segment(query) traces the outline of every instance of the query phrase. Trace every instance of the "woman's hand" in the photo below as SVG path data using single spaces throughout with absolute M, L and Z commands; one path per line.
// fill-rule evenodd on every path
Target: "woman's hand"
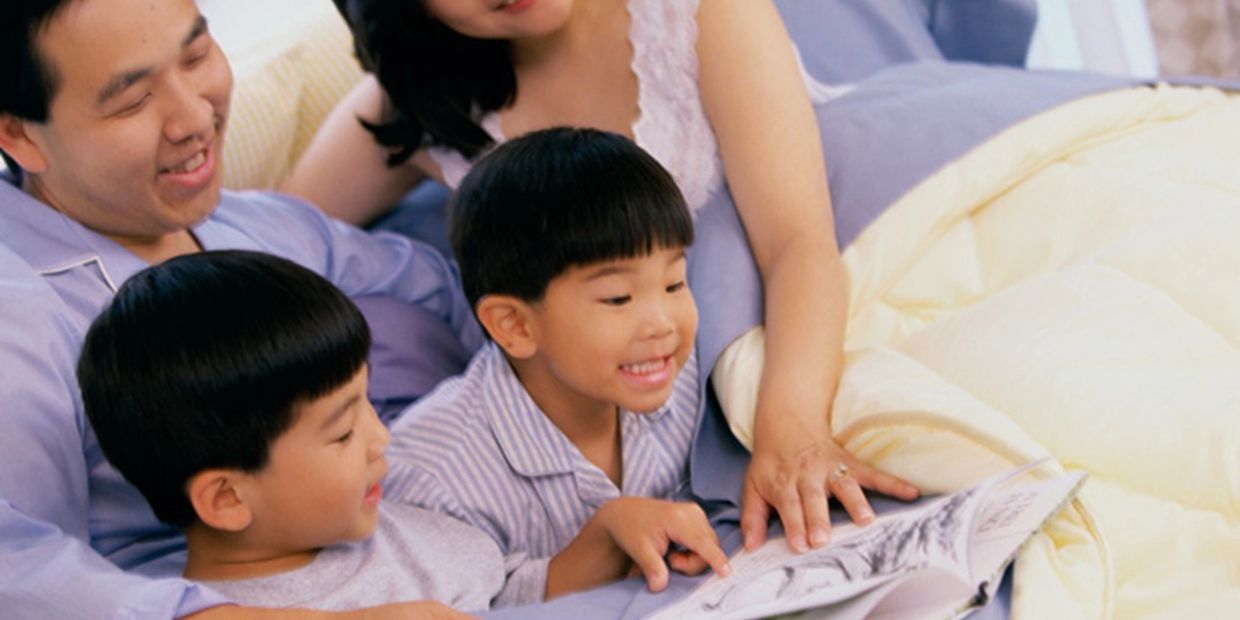
M 774 508 L 779 514 L 789 546 L 798 553 L 830 542 L 829 498 L 833 497 L 845 507 L 854 522 L 864 525 L 874 520 L 874 513 L 862 489 L 870 489 L 905 500 L 915 499 L 920 492 L 910 484 L 858 461 L 831 439 L 824 419 L 822 423 L 800 423 L 786 415 L 778 424 L 766 424 L 757 435 L 752 459 L 746 474 L 742 499 L 741 525 L 746 549 L 756 548 L 765 541 L 770 510 Z

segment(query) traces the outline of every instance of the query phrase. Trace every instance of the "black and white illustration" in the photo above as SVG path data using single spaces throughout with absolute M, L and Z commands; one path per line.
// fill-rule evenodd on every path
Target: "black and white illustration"
M 866 528 L 855 528 L 843 537 L 837 530 L 837 540 L 827 547 L 800 555 L 787 554 L 779 545 L 769 545 L 751 557 L 756 563 L 764 560 L 757 556 L 766 550 L 771 564 L 751 579 L 720 581 L 716 592 L 702 598 L 690 613 L 731 615 L 755 603 L 781 599 L 798 599 L 828 590 L 844 594 L 855 590 L 846 586 L 906 573 L 933 564 L 956 566 L 965 561 L 964 537 L 961 531 L 967 524 L 967 515 L 978 490 L 974 488 L 945 498 L 924 509 L 907 511 L 879 521 Z
M 1076 491 L 1083 479 L 1083 474 L 1062 475 L 1046 480 L 1008 485 L 1037 464 L 1032 464 L 992 477 L 971 488 L 883 516 L 866 528 L 844 523 L 833 529 L 833 541 L 828 546 L 801 554 L 792 553 L 783 539 L 771 540 L 754 551 L 737 554 L 732 559 L 733 576 L 723 579 L 713 576 L 685 599 L 661 611 L 657 618 L 752 618 L 836 605 L 864 597 L 877 601 L 910 577 L 936 570 L 952 582 L 960 581 L 961 592 L 975 593 L 979 585 L 1000 572 L 1023 542 Z M 926 601 L 936 607 L 946 602 Z

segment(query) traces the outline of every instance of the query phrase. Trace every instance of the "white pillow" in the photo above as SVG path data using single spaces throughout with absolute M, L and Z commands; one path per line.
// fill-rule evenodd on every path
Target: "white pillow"
M 235 83 L 223 151 L 223 186 L 233 189 L 272 188 L 288 174 L 290 154 L 297 134 L 298 111 L 303 89 L 301 53 L 298 46 L 270 51 L 233 64 Z

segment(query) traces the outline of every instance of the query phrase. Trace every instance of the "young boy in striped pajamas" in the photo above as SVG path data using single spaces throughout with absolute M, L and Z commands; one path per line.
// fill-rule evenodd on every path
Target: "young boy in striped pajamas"
M 691 217 L 673 178 L 650 156 L 625 137 L 593 130 L 560 128 L 533 133 L 502 145 L 475 166 L 458 191 L 452 237 L 467 296 L 490 339 L 462 376 L 446 381 L 393 424 L 387 496 L 451 515 L 488 532 L 508 557 L 508 588 L 543 592 L 546 598 L 616 580 L 635 570 L 643 573 L 652 592 L 665 588 L 669 569 L 695 575 L 709 567 L 724 575 L 728 562 L 700 507 L 669 500 L 686 480 L 689 451 L 699 411 L 699 374 L 694 353 L 697 311 L 686 282 L 685 250 L 693 238 Z

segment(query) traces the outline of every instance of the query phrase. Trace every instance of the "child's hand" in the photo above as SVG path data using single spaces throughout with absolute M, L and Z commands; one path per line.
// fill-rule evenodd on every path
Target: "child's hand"
M 650 590 L 654 592 L 662 591 L 668 583 L 668 567 L 684 574 L 693 575 L 700 573 L 708 566 L 721 576 L 731 574 L 728 559 L 701 508 L 697 504 L 636 497 L 622 497 L 611 501 L 600 508 L 596 517 L 618 547 L 627 554 L 645 576 Z M 683 546 L 687 549 L 668 552 L 673 543 Z

